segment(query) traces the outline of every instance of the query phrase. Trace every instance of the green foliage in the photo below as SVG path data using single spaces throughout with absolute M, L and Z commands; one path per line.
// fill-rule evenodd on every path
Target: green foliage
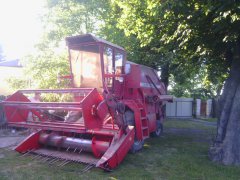
M 67 80 L 63 80 L 59 82 L 58 77 L 62 75 L 68 75 L 70 72 L 70 67 L 68 62 L 67 53 L 63 52 L 59 54 L 50 49 L 45 51 L 40 51 L 37 53 L 33 55 L 29 55 L 23 60 L 21 62 L 23 65 L 24 77 L 19 78 L 14 78 L 12 77 L 8 79 L 7 80 L 8 83 L 13 90 L 23 89 L 27 89 L 31 88 L 36 89 L 40 88 L 42 89 L 46 89 L 50 88 L 51 89 L 68 87 L 69 83 L 69 81 Z
M 113 2 L 119 6 L 121 14 L 118 20 L 118 27 L 124 30 L 125 34 L 130 35 L 135 35 L 140 41 L 142 46 L 148 46 L 162 54 L 167 58 L 170 66 L 170 74 L 173 74 L 175 78 L 175 82 L 181 84 L 186 79 L 195 77 L 194 75 L 190 76 L 185 76 L 193 71 L 196 75 L 203 66 L 207 69 L 207 73 L 204 79 L 208 79 L 211 83 L 220 88 L 228 73 L 231 62 L 226 56 L 227 52 L 232 50 L 236 41 L 239 36 L 239 10 L 239 2 L 231 0 L 229 1 L 213 1 L 207 0 L 203 1 L 193 0 L 176 1 L 170 0 L 161 2 L 149 0 L 139 1 L 131 0 L 125 1 L 117 0 Z M 168 58 L 169 53 L 172 53 L 174 58 Z M 181 66 L 185 67 L 183 71 L 177 70 L 182 68 Z
M 70 68 L 67 55 L 67 48 L 63 49 L 64 45 L 64 40 L 66 36 L 68 36 L 90 32 L 94 32 L 95 29 L 97 29 L 97 17 L 93 15 L 95 11 L 93 12 L 92 6 L 89 6 L 89 4 L 94 5 L 94 1 L 79 1 L 71 0 L 73 1 L 61 0 L 47 0 L 45 12 L 42 17 L 42 22 L 44 26 L 44 33 L 42 38 L 36 46 L 37 53 L 28 56 L 23 60 L 24 70 L 26 75 L 26 79 L 31 80 L 31 88 L 44 88 L 49 89 L 68 87 L 69 83 L 68 79 L 59 83 L 57 77 L 63 75 L 69 75 L 70 71 Z M 19 89 L 24 88 L 23 84 L 21 79 L 17 80 L 12 79 L 8 81 L 14 88 Z M 59 99 L 59 97 L 52 97 L 44 97 L 48 102 L 49 99 Z M 93 6 L 98 6 L 96 4 Z
M 25 89 L 29 87 L 29 83 L 30 83 L 28 79 L 24 78 L 18 78 L 20 77 L 16 78 L 17 77 L 12 77 L 6 80 L 10 87 L 14 90 Z
M 162 71 L 161 77 L 166 84 L 168 84 L 169 76 L 173 94 L 179 96 L 201 96 L 205 97 L 219 95 L 221 91 L 223 83 L 227 77 L 229 72 L 231 61 L 227 55 L 230 52 L 234 51 L 234 44 L 239 36 L 239 3 L 232 0 L 228 1 L 192 0 L 175 1 L 171 0 L 163 1 L 144 0 L 140 1 L 132 0 L 125 1 L 119 0 L 47 0 L 46 13 L 41 17 L 45 28 L 45 32 L 41 42 L 36 46 L 40 54 L 28 57 L 29 61 L 26 64 L 28 69 L 27 74 L 37 81 L 35 86 L 49 88 L 58 87 L 58 85 L 53 83 L 56 79 L 57 72 L 66 74 L 68 69 L 68 62 L 63 60 L 64 55 L 60 55 L 55 52 L 57 47 L 62 47 L 64 37 L 72 35 L 93 32 L 106 39 L 121 46 L 125 47 L 128 53 L 128 59 L 135 62 L 149 66 Z M 64 73 L 61 69 L 65 69 Z
M 67 36 L 89 32 L 95 32 L 101 36 L 112 42 L 120 45 L 126 48 L 129 53 L 127 58 L 136 62 L 157 68 L 157 62 L 155 61 L 157 54 L 152 53 L 149 47 L 141 47 L 138 39 L 134 36 L 125 37 L 124 31 L 117 28 L 117 22 L 118 10 L 117 6 L 113 6 L 110 1 L 105 1 L 101 0 L 95 1 L 74 1 L 76 0 L 68 1 L 63 0 L 59 1 L 53 0 L 47 0 L 47 10 L 42 19 L 43 23 L 45 26 L 45 33 L 40 43 L 36 45 L 38 52 L 36 55 L 31 55 L 26 58 L 23 63 L 26 67 L 26 73 L 32 80 L 34 88 L 55 88 L 60 86 L 56 82 L 57 74 L 68 74 L 68 62 L 64 60 L 68 56 L 60 54 L 60 55 L 56 53 L 57 48 L 62 46 L 64 38 Z
M 48 52 L 40 52 L 36 55 L 29 55 L 22 64 L 26 65 L 26 69 L 25 70 L 27 75 L 31 78 L 33 82 L 32 87 L 39 88 L 50 88 L 52 89 L 66 86 L 68 82 L 64 82 L 58 83 L 57 79 L 59 75 L 64 75 L 69 74 L 70 68 L 69 64 L 68 63 L 67 54 L 65 53 L 59 54 L 61 55 L 56 55 L 55 53 L 50 50 L 46 51 Z
M 213 81 L 209 80 L 209 72 L 206 67 L 207 66 L 203 65 L 198 69 L 191 68 L 191 70 L 188 70 L 187 67 L 181 68 L 176 68 L 174 72 L 174 77 L 172 74 L 170 77 L 170 85 L 171 89 L 169 89 L 169 93 L 177 97 L 188 97 L 204 99 L 208 99 L 220 95 L 222 89 L 222 85 L 224 80 L 226 77 L 221 79 L 220 78 L 218 79 L 223 81 L 221 82 L 217 82 L 213 83 Z M 182 71 L 179 74 L 178 71 Z
M 86 6 L 87 2 L 82 1 L 81 3 L 78 2 L 74 0 L 69 1 L 67 0 L 47 0 L 47 9 L 46 7 L 47 12 L 43 15 L 42 20 L 43 23 L 45 27 L 45 34 L 44 40 L 47 40 L 49 44 L 50 43 L 55 43 L 56 46 L 60 42 L 67 36 L 86 33 L 90 32 L 94 32 L 96 23 L 95 18 L 92 13 Z

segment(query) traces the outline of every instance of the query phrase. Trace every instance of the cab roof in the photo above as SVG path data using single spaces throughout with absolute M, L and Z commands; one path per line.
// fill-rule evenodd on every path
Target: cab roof
M 115 48 L 119 49 L 123 51 L 125 51 L 123 47 L 117 45 L 100 38 L 95 36 L 92 34 L 83 34 L 85 35 L 81 35 L 66 37 L 66 42 L 67 46 L 83 44 L 84 43 L 90 43 L 99 42 L 105 44 L 106 44 Z

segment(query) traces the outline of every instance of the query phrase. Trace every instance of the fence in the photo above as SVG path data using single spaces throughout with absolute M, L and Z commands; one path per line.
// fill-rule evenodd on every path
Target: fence
M 192 118 L 193 116 L 193 105 L 194 101 L 193 98 L 174 98 L 173 102 L 171 103 L 167 103 L 166 106 L 166 116 L 170 118 Z
M 2 105 L 0 103 L 0 126 L 2 126 L 6 124 L 6 119 L 4 114 Z M 0 102 L 5 99 L 5 96 L 0 96 Z

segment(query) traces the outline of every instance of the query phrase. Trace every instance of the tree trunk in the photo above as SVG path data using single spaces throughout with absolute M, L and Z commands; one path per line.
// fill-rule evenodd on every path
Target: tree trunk
M 161 68 L 161 78 L 162 82 L 166 85 L 165 86 L 167 90 L 169 83 L 169 63 L 166 63 L 162 65 Z
M 218 119 L 217 135 L 214 144 L 210 147 L 209 154 L 210 159 L 216 162 L 222 163 L 226 165 L 240 165 L 240 39 L 236 44 L 234 52 L 233 51 L 232 62 L 229 78 L 225 82 L 223 93 L 220 99 L 220 111 Z

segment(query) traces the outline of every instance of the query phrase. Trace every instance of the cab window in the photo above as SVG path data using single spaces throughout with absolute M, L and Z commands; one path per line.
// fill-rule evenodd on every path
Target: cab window
M 122 70 L 123 64 L 124 55 L 121 53 L 117 51 L 115 54 L 115 74 L 122 74 Z

